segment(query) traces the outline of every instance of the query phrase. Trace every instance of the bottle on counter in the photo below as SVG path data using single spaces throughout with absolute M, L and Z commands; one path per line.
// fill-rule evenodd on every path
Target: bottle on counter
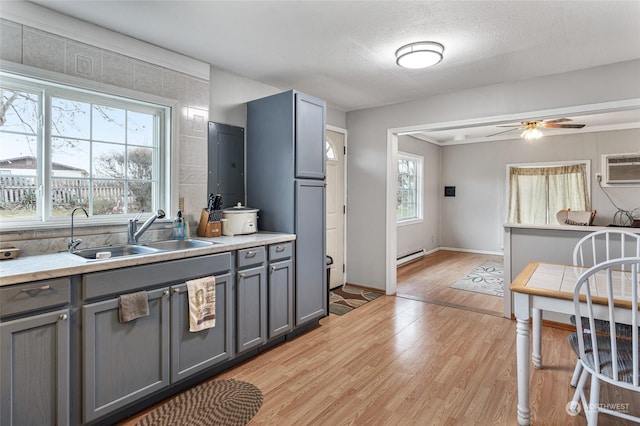
M 177 239 L 181 240 L 185 238 L 186 234 L 186 223 L 182 217 L 182 213 L 179 209 L 173 222 L 173 239 Z

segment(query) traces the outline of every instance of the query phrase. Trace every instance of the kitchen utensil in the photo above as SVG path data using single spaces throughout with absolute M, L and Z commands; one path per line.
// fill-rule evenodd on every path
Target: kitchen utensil
M 229 208 L 223 210 L 223 217 L 226 221 L 223 230 L 223 234 L 229 236 L 255 233 L 257 230 L 257 213 L 260 209 L 251 208 L 243 206 L 239 202 L 235 207 Z

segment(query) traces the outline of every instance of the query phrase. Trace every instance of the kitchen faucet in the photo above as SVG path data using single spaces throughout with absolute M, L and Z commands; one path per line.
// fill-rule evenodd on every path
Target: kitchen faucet
M 165 213 L 163 210 L 159 209 L 156 213 L 144 222 L 140 229 L 137 229 L 137 223 L 144 212 L 139 212 L 133 219 L 129 219 L 128 226 L 128 244 L 137 244 L 140 237 L 151 225 L 155 220 L 159 218 L 161 219 L 165 217 Z
M 73 252 L 77 247 L 78 245 L 82 243 L 82 239 L 74 239 L 74 215 L 77 210 L 82 210 L 86 216 L 86 217 L 90 217 L 89 216 L 87 212 L 84 208 L 80 207 L 76 208 L 74 208 L 71 214 L 71 235 L 70 240 L 68 244 L 68 248 L 69 252 Z

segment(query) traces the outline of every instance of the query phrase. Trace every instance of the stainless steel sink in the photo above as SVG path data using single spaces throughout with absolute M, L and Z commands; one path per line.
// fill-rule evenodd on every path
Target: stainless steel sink
M 148 246 L 124 244 L 122 245 L 116 245 L 93 248 L 81 249 L 73 251 L 72 254 L 87 259 L 97 259 L 97 253 L 110 253 L 111 258 L 155 253 L 163 251 L 160 249 Z
M 165 250 L 170 251 L 186 249 L 204 247 L 213 245 L 215 243 L 207 241 L 194 239 L 185 239 L 183 240 L 167 240 L 145 243 L 144 242 L 144 246 L 161 250 Z

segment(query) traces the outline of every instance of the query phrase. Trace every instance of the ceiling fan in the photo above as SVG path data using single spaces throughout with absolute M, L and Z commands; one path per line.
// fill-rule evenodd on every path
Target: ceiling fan
M 523 138 L 528 140 L 533 139 L 537 139 L 543 136 L 543 135 L 539 128 L 547 128 L 551 129 L 562 128 L 570 128 L 579 129 L 585 127 L 585 124 L 567 124 L 566 122 L 573 120 L 566 118 L 557 118 L 559 119 L 541 120 L 536 120 L 524 121 L 519 124 L 513 125 L 500 125 L 496 127 L 513 127 L 510 129 L 486 136 L 490 137 L 517 130 L 523 130 L 520 136 Z

